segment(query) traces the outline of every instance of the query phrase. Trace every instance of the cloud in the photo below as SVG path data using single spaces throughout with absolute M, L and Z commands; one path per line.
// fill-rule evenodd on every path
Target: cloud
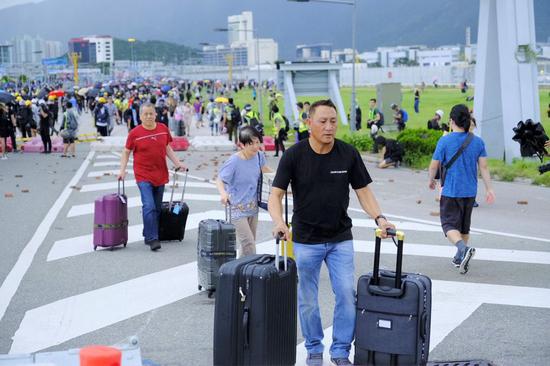
M 25 4 L 32 3 L 38 3 L 43 1 L 45 0 L 2 0 L 0 4 L 0 10 L 11 7 Z

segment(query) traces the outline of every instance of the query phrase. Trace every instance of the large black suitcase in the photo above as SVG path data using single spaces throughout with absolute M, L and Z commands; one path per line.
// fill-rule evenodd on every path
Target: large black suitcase
M 217 287 L 220 267 L 225 263 L 236 259 L 236 235 L 235 226 L 231 223 L 230 210 L 229 205 L 225 205 L 225 212 L 226 216 L 225 220 L 206 219 L 199 222 L 198 231 L 197 257 L 198 279 L 198 290 L 207 290 L 210 298 Z
M 181 201 L 173 201 L 174 194 L 177 178 L 177 170 L 174 174 L 174 180 L 172 186 L 171 194 L 169 202 L 162 202 L 159 223 L 159 241 L 170 241 L 177 240 L 182 241 L 184 237 L 186 224 L 189 213 L 189 207 L 184 201 L 184 197 L 187 179 L 188 170 L 186 170 L 184 185 L 182 192 Z
M 359 278 L 357 288 L 357 309 L 355 335 L 355 355 L 354 364 L 371 366 L 426 365 L 429 353 L 431 310 L 431 279 L 425 275 L 410 273 L 402 273 L 403 246 L 404 234 L 400 232 L 395 233 L 398 239 L 397 246 L 397 263 L 395 272 L 379 270 L 381 239 L 381 230 L 377 229 L 376 236 L 373 272 Z
M 279 246 L 277 243 L 276 255 L 254 255 L 241 258 L 224 264 L 220 270 L 219 285 L 216 296 L 214 331 L 214 365 L 221 366 L 294 365 L 296 361 L 297 319 L 297 272 L 295 262 L 287 256 L 284 249 L 284 258 L 279 257 Z

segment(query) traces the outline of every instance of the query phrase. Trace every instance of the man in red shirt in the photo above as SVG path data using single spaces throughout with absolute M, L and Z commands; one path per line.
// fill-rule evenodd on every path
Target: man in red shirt
M 166 156 L 173 162 L 177 170 L 181 169 L 186 170 L 185 166 L 181 163 L 169 144 L 172 140 L 169 129 L 164 124 L 156 122 L 156 113 L 155 106 L 150 103 L 143 103 L 140 108 L 140 116 L 142 124 L 131 130 L 128 135 L 125 148 L 122 154 L 120 171 L 118 179 L 124 179 L 126 175 L 126 169 L 130 154 L 133 150 L 134 164 L 134 174 L 140 191 L 143 207 L 142 211 L 144 228 L 143 233 L 145 244 L 150 246 L 152 252 L 161 248 L 158 238 L 158 229 L 161 206 L 164 190 L 164 186 L 169 180 Z

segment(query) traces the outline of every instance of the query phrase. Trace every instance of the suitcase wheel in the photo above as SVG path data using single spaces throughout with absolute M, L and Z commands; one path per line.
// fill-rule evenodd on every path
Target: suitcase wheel
M 201 291 L 202 290 L 202 286 L 200 285 L 198 285 L 198 290 Z
M 212 298 L 215 291 L 216 290 L 209 290 L 208 293 L 208 298 Z
M 127 243 L 124 243 L 123 246 L 126 247 L 127 245 Z
M 114 250 L 114 246 L 111 246 L 109 250 L 112 251 Z
M 98 246 L 94 246 L 94 251 L 96 251 L 97 247 Z

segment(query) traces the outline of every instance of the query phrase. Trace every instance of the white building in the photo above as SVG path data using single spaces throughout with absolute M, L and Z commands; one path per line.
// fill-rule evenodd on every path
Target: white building
M 44 52 L 44 57 L 47 58 L 54 58 L 62 56 L 65 52 L 65 51 L 63 47 L 63 43 L 58 41 L 45 41 Z
M 416 51 L 416 56 L 415 60 L 422 66 L 447 66 L 460 61 L 461 47 L 457 45 L 455 46 L 444 46 L 433 49 L 421 49 Z
M 239 15 L 235 15 L 229 16 L 227 21 L 228 27 L 228 41 L 229 45 L 233 45 L 235 43 L 241 44 L 253 39 L 254 37 L 253 17 L 252 12 L 248 11 L 244 11 Z
M 238 15 L 232 15 L 227 18 L 228 38 L 229 47 L 243 56 L 242 47 L 247 49 L 246 55 L 248 62 L 248 66 L 252 66 L 257 64 L 256 55 L 256 51 L 257 43 L 255 31 L 253 24 L 253 14 L 249 11 L 245 11 Z M 273 39 L 265 38 L 258 39 L 259 47 L 259 64 L 274 64 L 278 59 L 278 44 Z
M 113 63 L 114 61 L 114 53 L 113 38 L 110 36 L 102 36 L 92 35 L 94 36 L 89 36 L 81 37 L 85 40 L 89 41 L 91 49 L 90 48 L 91 53 L 95 47 L 95 57 L 96 63 L 104 63 L 102 62 Z
M 332 55 L 331 60 L 337 62 L 342 62 L 346 63 L 349 62 L 353 62 L 353 49 L 349 48 L 344 48 L 346 49 L 336 49 L 332 51 Z

